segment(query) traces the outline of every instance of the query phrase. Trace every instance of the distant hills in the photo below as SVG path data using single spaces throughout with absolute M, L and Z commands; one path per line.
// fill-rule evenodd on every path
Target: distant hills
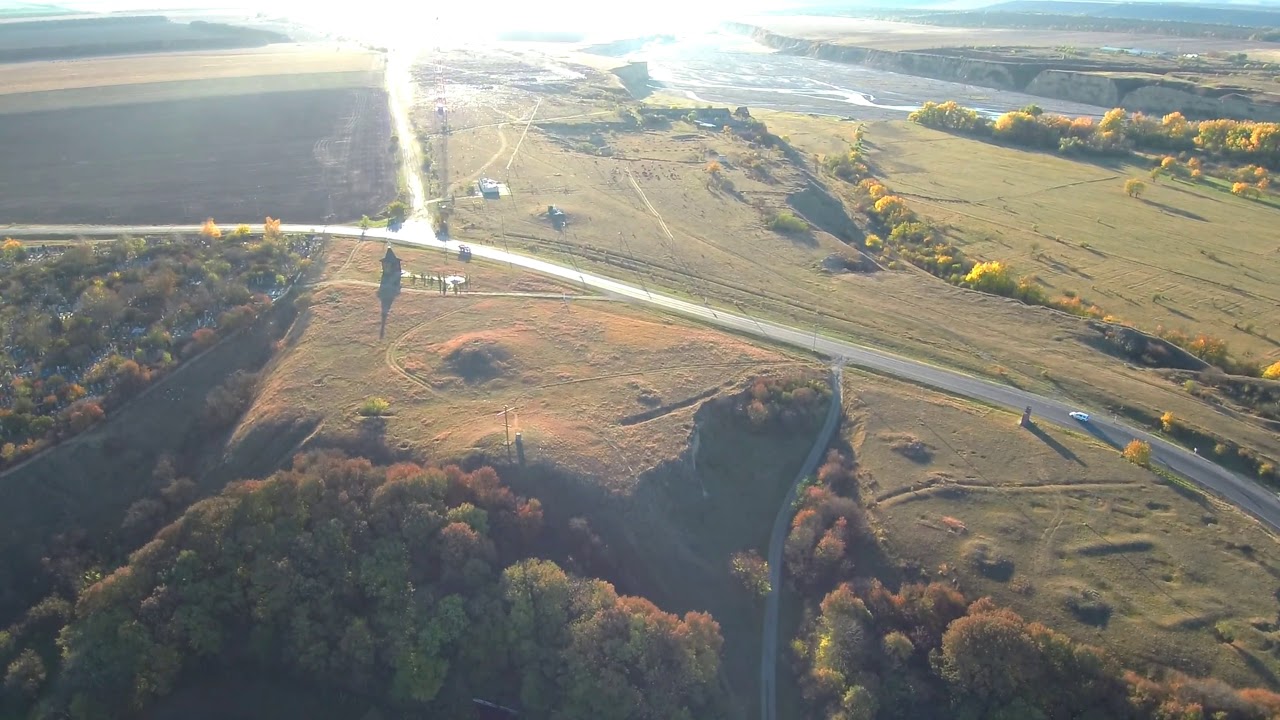
M 1266 28 L 1280 26 L 1280 5 L 1193 4 L 1189 3 L 1141 2 L 1092 2 L 1081 0 L 1009 0 L 977 9 L 981 11 L 993 11 L 1061 15 L 1077 15 L 1102 18 L 1189 22 Z
M 778 9 L 762 14 L 785 15 L 868 16 L 887 16 L 938 12 L 1007 13 L 1072 16 L 1207 24 L 1262 28 L 1280 27 L 1280 3 L 1275 2 L 1254 4 L 1226 3 L 1162 2 L 1156 0 L 1114 2 L 1079 0 L 1008 0 L 1004 2 L 988 3 L 981 0 L 870 0 L 864 1 L 805 4 Z

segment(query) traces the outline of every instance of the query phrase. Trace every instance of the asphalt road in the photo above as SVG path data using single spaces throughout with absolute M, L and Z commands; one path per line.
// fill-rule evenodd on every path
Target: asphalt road
M 1271 531 L 1280 531 L 1280 498 L 1256 482 L 1167 441 L 1096 412 L 952 370 L 842 340 L 822 336 L 809 329 L 791 327 L 662 294 L 614 280 L 487 245 L 472 244 L 473 255 L 581 284 L 585 289 L 599 291 L 743 334 L 811 351 L 847 363 L 1018 412 L 1030 406 L 1034 421 L 1088 433 L 1118 450 L 1135 438 L 1151 444 L 1153 464 L 1186 478 L 1260 520 Z M 382 240 L 396 244 L 445 249 L 454 254 L 459 242 L 438 240 L 427 223 L 409 222 L 397 232 L 379 228 L 364 231 L 354 226 L 292 224 L 281 227 L 285 232 L 318 232 Z M 198 231 L 200 226 L 0 226 L 0 236 L 46 235 L 93 236 Z M 1092 413 L 1092 421 L 1080 424 L 1067 415 L 1074 409 Z M 1062 454 L 1072 457 L 1065 447 L 1057 446 Z

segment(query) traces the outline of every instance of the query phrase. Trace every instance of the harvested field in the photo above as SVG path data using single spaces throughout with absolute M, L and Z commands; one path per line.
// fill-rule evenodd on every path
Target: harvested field
M 342 73 L 370 73 L 362 84 L 377 85 L 382 64 L 381 55 L 355 48 L 332 45 L 274 45 L 263 48 L 209 52 L 189 52 L 49 62 L 34 62 L 0 65 L 0 107 L 7 111 L 22 111 L 30 97 L 22 98 L 23 104 L 12 102 L 2 96 L 84 88 L 101 88 L 125 85 L 130 92 L 147 89 L 138 87 L 160 83 L 191 83 L 216 79 Z M 101 104 L 104 93 L 77 95 L 87 105 Z M 188 94 L 200 94 L 200 87 L 184 87 Z
M 378 87 L 367 56 L 356 60 L 367 68 L 346 73 L 283 75 L 226 75 L 207 82 L 195 80 L 94 87 L 0 96 L 0 104 L 12 111 L 0 113 L 0 132 L 7 140 L 6 174 L 0 181 L 0 217 L 5 222 L 188 223 L 211 217 L 237 222 L 266 217 L 349 220 L 377 212 L 396 195 L 396 165 L 385 92 Z M 57 109 L 12 113 L 15 107 L 43 104 Z M 38 83 L 46 87 L 57 84 L 58 78 L 46 77 Z
M 259 220 L 266 216 L 323 221 L 349 221 L 378 211 L 396 195 L 396 161 L 386 95 L 382 87 L 382 58 L 374 53 L 325 45 L 269 48 L 221 53 L 207 52 L 0 65 L 0 135 L 6 138 L 6 171 L 0 182 L 0 223 L 192 223 L 211 216 L 229 222 Z
M 502 409 L 510 406 L 511 431 L 522 433 L 527 466 L 503 469 L 503 478 L 542 503 L 550 524 L 584 516 L 609 547 L 618 570 L 606 576 L 624 591 L 640 592 L 670 611 L 710 610 L 724 628 L 726 674 L 737 698 L 750 705 L 757 696 L 760 608 L 729 576 L 729 554 L 749 548 L 764 551 L 771 522 L 813 438 L 796 433 L 783 437 L 753 434 L 732 422 L 723 397 L 740 391 L 752 376 L 815 371 L 812 363 L 702 328 L 644 314 L 622 303 L 582 297 L 566 301 L 541 294 L 574 291 L 499 265 L 449 262 L 435 252 L 396 248 L 406 270 L 464 271 L 491 292 L 530 293 L 517 297 L 465 293 L 446 297 L 405 284 L 391 311 L 384 339 L 379 339 L 378 300 L 371 282 L 382 245 L 347 241 L 331 248 L 323 283 L 311 291 L 310 306 L 234 438 L 232 446 L 253 446 L 256 436 L 282 426 L 318 426 L 314 442 L 424 456 L 441 462 L 481 455 L 501 465 L 507 462 Z M 391 403 L 387 417 L 362 419 L 356 412 L 368 397 L 383 397 Z M 745 706 L 735 717 L 752 715 Z
M 1280 577 L 1280 546 L 1251 520 L 1198 494 L 1166 484 L 1157 476 L 1123 461 L 1117 452 L 1087 437 L 1045 426 L 1032 433 L 1017 427 L 1018 417 L 932 394 L 904 384 L 846 373 L 847 439 L 858 455 L 863 499 L 871 503 L 874 522 L 884 531 L 890 552 L 931 577 L 953 578 L 969 597 L 990 596 L 1027 617 L 1116 654 L 1126 666 L 1139 670 L 1165 666 L 1245 685 L 1273 686 L 1280 659 L 1274 651 L 1277 605 L 1272 578 Z M 901 456 L 885 438 L 910 434 L 936 446 L 931 460 L 924 463 Z
M 176 22 L 165 16 L 115 16 L 80 17 L 0 23 L 0 62 L 10 62 L 133 53 L 162 52 L 183 49 L 248 47 L 289 40 L 284 35 L 259 29 L 199 21 L 187 23 Z

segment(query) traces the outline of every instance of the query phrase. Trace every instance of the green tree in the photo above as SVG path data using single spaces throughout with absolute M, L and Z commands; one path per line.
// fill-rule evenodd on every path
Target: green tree
M 408 211 L 408 206 L 402 200 L 395 200 L 388 204 L 385 209 L 385 213 L 389 219 L 396 221 L 402 221 L 407 217 Z
M 11 693 L 28 697 L 33 697 L 43 684 L 46 678 L 46 669 L 44 663 L 38 655 L 31 649 L 24 649 L 8 666 L 4 681 L 4 689 Z

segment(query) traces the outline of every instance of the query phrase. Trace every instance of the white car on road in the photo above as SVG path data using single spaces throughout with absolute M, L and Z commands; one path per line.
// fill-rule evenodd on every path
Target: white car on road
M 1074 419 L 1082 423 L 1088 423 L 1090 420 L 1090 415 L 1087 413 L 1079 411 L 1073 411 L 1069 412 L 1069 416 Z

